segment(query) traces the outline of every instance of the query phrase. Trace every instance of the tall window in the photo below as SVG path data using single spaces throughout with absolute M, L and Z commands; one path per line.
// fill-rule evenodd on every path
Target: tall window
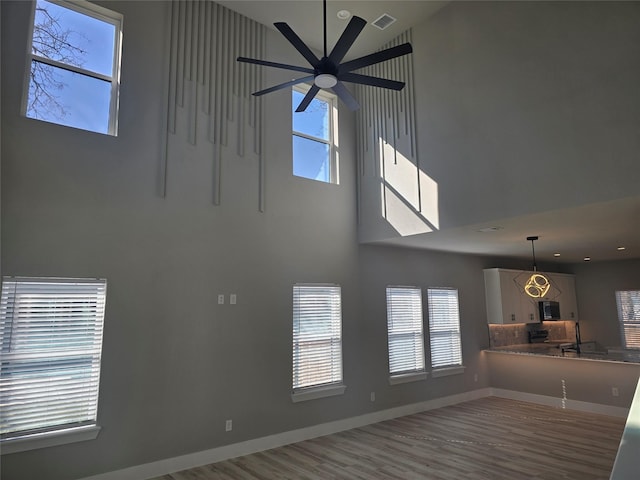
M 19 438 L 24 439 L 33 434 L 54 433 L 96 425 L 103 327 L 106 292 L 106 280 L 32 278 L 4 277 L 0 305 L 0 348 L 2 360 L 0 369 L 0 437 L 3 443 Z
M 640 349 L 640 290 L 632 291 L 616 291 L 616 298 L 622 341 L 623 345 L 627 348 L 631 348 Z
M 296 284 L 293 288 L 293 385 L 294 393 L 313 387 L 321 387 L 342 384 L 341 303 L 341 286 L 329 284 Z
M 122 15 L 85 1 L 36 0 L 33 18 L 26 93 L 24 101 L 24 113 L 27 117 L 105 134 L 117 135 L 117 117 Z
M 322 90 L 314 98 L 304 112 L 295 112 L 295 109 L 302 100 L 310 87 L 295 86 L 292 91 L 293 159 L 293 173 L 297 176 L 329 183 L 338 183 L 337 152 L 335 147 L 337 143 L 337 115 L 336 100 L 334 96 Z
M 462 362 L 461 340 L 458 297 L 458 289 L 444 288 L 428 288 L 429 329 L 430 333 L 431 363 L 433 369 L 461 366 Z
M 423 324 L 422 302 L 421 289 L 413 287 L 386 287 L 387 305 L 388 341 L 390 374 L 393 375 L 423 372 L 425 368 L 424 359 Z

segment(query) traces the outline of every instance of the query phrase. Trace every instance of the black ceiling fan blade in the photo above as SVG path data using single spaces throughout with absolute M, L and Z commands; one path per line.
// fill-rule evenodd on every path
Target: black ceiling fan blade
M 310 68 L 273 62 L 256 59 L 253 59 L 245 57 L 238 57 L 236 61 L 264 66 L 279 68 L 288 70 L 304 72 L 313 74 L 314 70 Z
M 284 22 L 277 22 L 273 24 L 302 55 L 314 68 L 320 61 L 317 57 L 292 29 Z
M 341 101 L 352 111 L 358 110 L 360 107 L 358 103 L 351 93 L 344 85 L 342 82 L 338 81 L 338 82 L 332 89 Z
M 314 84 L 309 90 L 295 111 L 298 112 L 303 112 L 311 102 L 316 95 L 320 89 L 317 85 Z
M 260 96 L 269 93 L 295 85 L 301 83 L 309 81 L 313 81 L 314 77 L 313 75 L 296 79 L 280 84 L 268 88 L 251 94 L 255 96 Z
M 339 72 L 348 72 L 392 59 L 401 56 L 412 53 L 412 47 L 410 43 L 406 43 L 393 47 L 343 63 L 339 67 Z
M 367 21 L 357 16 L 353 16 L 337 42 L 329 56 L 329 59 L 336 65 L 340 63 L 363 29 L 366 25 Z
M 395 90 L 401 90 L 405 87 L 405 82 L 396 81 L 382 78 L 369 76 L 355 73 L 347 72 L 348 73 L 339 74 L 337 78 L 342 81 L 390 89 Z

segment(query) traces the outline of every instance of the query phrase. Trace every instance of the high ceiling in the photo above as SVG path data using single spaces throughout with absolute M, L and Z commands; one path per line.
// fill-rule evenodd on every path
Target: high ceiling
M 535 214 L 514 218 L 493 220 L 487 223 L 399 238 L 387 243 L 392 245 L 486 255 L 526 258 L 531 258 L 531 243 L 526 241 L 526 236 L 539 235 L 535 246 L 538 261 L 565 262 L 569 263 L 582 262 L 587 255 L 594 261 L 640 258 L 640 196 L 615 201 Z M 338 11 L 345 10 L 368 21 L 367 25 L 345 58 L 351 59 L 371 53 L 409 28 L 423 22 L 449 2 L 424 0 L 400 1 L 328 0 L 327 5 L 327 47 L 329 52 L 349 21 L 337 18 Z M 260 0 L 218 0 L 219 3 L 275 30 L 273 22 L 285 21 L 309 45 L 321 54 L 323 47 L 323 6 L 321 0 L 275 1 Z M 398 19 L 383 31 L 370 24 L 384 13 Z M 300 56 L 300 65 L 305 67 L 305 60 Z M 560 253 L 560 257 L 554 257 L 554 253 Z
M 348 24 L 349 19 L 339 19 L 337 15 L 339 11 L 345 10 L 366 20 L 368 24 L 364 29 L 345 58 L 352 59 L 371 53 L 409 28 L 424 21 L 448 2 L 426 0 L 402 1 L 328 0 L 327 5 L 327 47 L 329 52 Z M 223 0 L 218 3 L 275 30 L 273 22 L 285 22 L 303 39 L 305 43 L 319 52 L 323 51 L 323 2 L 319 0 L 278 1 L 256 0 L 251 1 L 239 0 Z M 382 30 L 370 24 L 385 13 L 397 19 L 386 29 Z M 306 66 L 304 60 L 301 56 L 301 66 Z

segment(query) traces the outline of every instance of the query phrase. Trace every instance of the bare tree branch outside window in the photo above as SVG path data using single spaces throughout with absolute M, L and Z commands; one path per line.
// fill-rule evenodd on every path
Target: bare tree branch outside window
M 45 3 L 39 1 L 36 5 L 31 54 L 81 68 L 85 62 L 84 57 L 87 52 L 83 47 L 87 40 L 83 35 L 61 25 L 59 17 L 51 14 Z M 67 113 L 57 93 L 63 90 L 67 85 L 63 80 L 61 74 L 63 70 L 59 67 L 49 65 L 34 58 L 31 62 L 29 96 L 27 111 L 29 117 L 41 119 L 50 118 L 63 119 Z

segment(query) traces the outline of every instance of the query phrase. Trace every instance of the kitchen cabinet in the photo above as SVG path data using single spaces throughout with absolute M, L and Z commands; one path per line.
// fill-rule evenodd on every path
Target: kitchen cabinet
M 550 273 L 546 274 L 550 280 L 551 286 L 550 291 L 545 299 L 553 300 L 559 302 L 561 319 L 566 320 L 578 321 L 577 300 L 575 286 L 575 276 L 568 274 Z
M 484 270 L 486 306 L 488 323 L 499 324 L 532 323 L 538 323 L 537 304 L 521 290 L 520 283 L 524 272 L 520 271 L 493 268 Z
M 562 320 L 578 321 L 577 303 L 575 291 L 575 276 L 567 274 L 541 272 L 549 279 L 550 287 L 545 296 L 541 298 L 533 298 L 524 293 L 523 288 L 530 275 L 535 272 L 494 268 L 484 270 L 486 306 L 488 323 L 495 324 L 538 323 L 540 319 L 538 311 L 538 300 L 550 300 L 559 302 Z

